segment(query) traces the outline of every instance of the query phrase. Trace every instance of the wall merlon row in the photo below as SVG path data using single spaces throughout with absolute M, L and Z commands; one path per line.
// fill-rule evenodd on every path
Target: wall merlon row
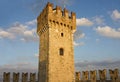
M 99 71 L 95 70 L 88 71 L 76 72 L 75 75 L 75 82 L 120 82 L 119 69 L 110 70 L 112 69 L 110 69 L 108 70 L 109 72 L 110 79 L 107 78 L 107 73 L 107 69 L 102 69 L 104 70 L 97 70 Z M 11 79 L 12 81 L 13 82 L 37 82 L 37 77 L 38 79 L 37 73 L 18 73 L 20 72 L 16 73 L 14 71 L 11 78 L 11 73 L 10 72 L 6 73 L 8 72 L 4 72 L 3 75 L 3 82 L 10 82 Z
M 8 72 L 4 72 L 3 75 L 3 82 L 11 82 L 12 79 L 12 82 L 31 82 L 36 82 L 36 77 L 37 79 L 36 73 L 30 73 L 30 75 L 27 73 L 22 73 L 21 75 L 21 79 L 20 77 L 20 73 L 15 73 L 14 71 L 12 75 L 14 76 L 12 77 L 11 78 L 11 73 L 10 72 L 6 73 Z M 29 81 L 28 81 L 28 77 L 29 77 Z
M 76 76 L 76 82 L 78 82 L 82 80 L 83 81 L 88 81 L 89 80 L 93 82 L 97 82 L 97 80 L 100 80 L 102 82 L 106 82 L 107 79 L 108 81 L 107 70 L 105 69 L 101 70 L 98 70 L 98 73 L 97 70 L 88 71 L 76 72 L 75 78 Z M 109 76 L 110 78 L 109 79 L 113 82 L 120 82 L 119 70 L 117 69 L 111 70 L 110 68 L 109 72 Z
M 59 18 L 63 18 L 62 17 L 67 20 L 76 21 L 76 14 L 73 12 L 69 13 L 69 12 L 65 7 L 62 11 L 62 8 L 58 6 L 57 6 L 54 8 L 52 3 L 50 3 L 48 2 L 46 6 L 42 11 L 40 15 L 39 15 L 37 19 L 40 20 L 43 18 L 48 17 L 49 19 L 49 16 L 53 16 L 51 15 L 58 16 Z

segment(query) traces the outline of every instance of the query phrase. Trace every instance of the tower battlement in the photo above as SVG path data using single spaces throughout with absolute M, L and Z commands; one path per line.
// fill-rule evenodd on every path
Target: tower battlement
M 43 27 L 42 29 L 43 25 L 47 24 L 51 25 L 52 24 L 64 25 L 64 27 L 66 27 L 70 28 L 73 32 L 76 28 L 76 14 L 73 12 L 69 13 L 69 12 L 65 7 L 62 11 L 62 8 L 58 6 L 57 6 L 54 8 L 53 4 L 48 2 L 44 9 L 42 11 L 40 15 L 38 16 L 37 21 L 40 21 L 38 23 L 39 27 L 38 25 L 39 28 L 37 28 L 37 32 L 39 33 L 41 29 L 42 32 Z

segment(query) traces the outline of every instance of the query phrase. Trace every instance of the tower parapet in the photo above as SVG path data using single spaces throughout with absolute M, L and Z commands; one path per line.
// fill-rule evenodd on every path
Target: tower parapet
M 76 14 L 73 12 L 69 13 L 69 11 L 68 10 L 64 8 L 63 11 L 61 7 L 57 6 L 54 8 L 52 3 L 50 3 L 48 2 L 44 9 L 43 9 L 41 13 L 38 17 L 37 20 L 39 21 L 38 24 L 39 25 L 37 29 L 37 33 L 40 34 L 42 33 L 43 29 L 43 25 L 48 24 L 49 24 L 49 27 L 51 23 L 62 25 L 64 25 L 66 27 L 70 28 L 72 32 L 73 30 L 73 33 L 76 28 Z

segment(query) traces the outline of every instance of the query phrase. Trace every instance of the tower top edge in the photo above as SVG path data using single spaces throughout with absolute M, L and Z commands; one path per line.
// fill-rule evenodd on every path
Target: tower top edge
M 52 14 L 58 14 L 60 17 L 60 15 L 66 18 L 72 19 L 76 18 L 76 14 L 77 13 L 73 12 L 68 13 L 70 12 L 65 8 L 63 9 L 59 6 L 57 5 L 54 9 L 54 7 L 53 3 L 48 2 L 38 17 L 39 18 L 40 16 L 40 18 L 45 15 Z

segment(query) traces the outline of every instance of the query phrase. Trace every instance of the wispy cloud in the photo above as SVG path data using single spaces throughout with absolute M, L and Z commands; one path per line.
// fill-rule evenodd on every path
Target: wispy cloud
M 24 24 L 22 24 L 18 22 L 13 23 L 12 26 L 8 26 L 10 27 L 6 29 L 2 29 L 1 27 L 0 34 L 1 39 L 7 39 L 5 38 L 13 40 L 16 39 L 21 40 L 27 42 L 34 41 L 38 41 L 38 37 L 36 33 L 36 28 L 31 28 L 31 24 L 33 26 L 34 25 L 35 27 L 36 23 L 36 20 L 31 20 L 33 21 L 29 21 Z
M 120 69 L 120 60 L 104 60 L 102 61 L 86 61 L 76 62 L 75 64 L 76 70 L 92 70 L 105 69 L 112 69 L 116 68 Z
M 8 32 L 1 29 L 0 32 L 0 38 L 2 39 L 3 38 L 14 39 L 15 37 L 13 34 Z
M 93 20 L 94 24 L 101 25 L 105 25 L 105 21 L 103 17 L 104 16 L 96 16 L 92 18 L 94 19 Z
M 88 26 L 88 27 L 93 25 L 93 22 L 86 18 L 77 18 L 76 21 L 77 26 Z
M 85 37 L 85 32 L 84 34 L 81 30 L 77 30 L 74 34 L 74 39 L 75 41 Z
M 76 46 L 82 46 L 86 44 L 83 42 L 79 42 L 79 43 L 74 41 L 73 45 Z
M 30 26 L 33 25 L 37 24 L 37 20 L 35 18 L 34 20 L 26 22 L 26 25 Z
M 76 42 L 79 40 L 85 37 L 85 35 L 81 30 L 77 30 L 74 34 L 74 40 L 73 45 L 76 46 L 82 46 L 86 44 L 83 42 Z
M 29 62 L 17 62 L 19 63 L 15 63 L 11 64 L 13 63 L 9 64 L 5 64 L 0 66 L 0 74 L 1 76 L 3 72 L 38 72 L 38 66 Z
M 16 57 L 11 60 L 10 59 L 10 63 L 8 62 L 4 64 L 1 64 L 0 67 L 0 73 L 7 72 L 37 72 L 38 70 L 38 63 L 37 65 L 38 58 L 35 57 L 35 54 L 31 55 L 33 56 L 20 56 Z
M 112 19 L 118 21 L 116 20 L 120 20 L 120 13 L 116 8 L 112 13 L 111 15 Z
M 108 26 L 100 27 L 100 26 L 95 29 L 97 33 L 101 35 L 106 37 L 113 38 L 120 39 L 120 29 L 119 31 L 120 28 L 116 29 L 113 28 Z

